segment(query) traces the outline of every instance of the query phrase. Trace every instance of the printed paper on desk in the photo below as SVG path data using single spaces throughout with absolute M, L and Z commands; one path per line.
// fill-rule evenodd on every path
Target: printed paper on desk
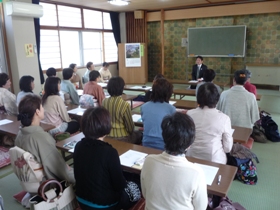
M 106 87 L 107 85 L 107 83 L 96 83 L 102 87 Z
M 69 114 L 76 114 L 80 115 L 81 113 L 85 112 L 86 109 L 84 109 L 79 107 L 68 111 Z
M 6 119 L 2 120 L 0 120 L 0 125 L 4 125 L 10 123 L 14 122 L 13 121 Z
M 198 83 L 198 81 L 196 80 L 190 80 L 189 83 Z
M 152 88 L 148 86 L 147 86 L 144 88 L 141 86 L 134 86 L 130 88 L 133 89 L 137 89 L 148 90 Z
M 219 169 L 218 167 L 215 167 L 207 165 L 197 163 L 193 163 L 195 164 L 202 168 L 204 172 L 206 181 L 207 186 L 208 185 L 212 185 L 214 179 Z
M 169 105 L 170 104 L 172 105 L 176 103 L 176 101 L 169 101 Z
M 133 114 L 132 116 L 133 122 L 142 122 L 141 115 L 139 114 Z
M 148 155 L 145 153 L 140 152 L 133 150 L 128 150 L 128 151 L 121 155 L 120 158 L 121 165 L 131 167 L 136 164 L 134 163 L 138 161 L 139 161 L 139 160 L 144 158 Z

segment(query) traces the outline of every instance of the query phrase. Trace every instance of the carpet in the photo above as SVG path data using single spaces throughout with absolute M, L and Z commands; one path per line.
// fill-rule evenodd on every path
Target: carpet
M 1 145 L 0 150 L 0 168 L 1 168 L 5 166 L 10 164 L 11 162 L 9 152 L 9 148 L 3 147 Z

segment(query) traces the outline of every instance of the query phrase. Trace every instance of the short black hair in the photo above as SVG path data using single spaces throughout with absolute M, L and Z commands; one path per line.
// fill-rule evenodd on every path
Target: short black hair
M 74 69 L 77 64 L 73 63 L 72 62 L 69 66 L 70 69 L 71 67 L 74 71 Z
M 93 63 L 94 62 L 88 62 L 86 65 L 87 69 L 89 69 Z
M 93 139 L 97 139 L 106 135 L 110 133 L 111 127 L 111 120 L 109 112 L 103 107 L 95 107 L 93 108 L 88 108 L 83 115 L 81 122 L 81 129 L 84 134 L 86 138 Z
M 32 89 L 31 84 L 34 80 L 34 78 L 33 77 L 29 75 L 24 75 L 26 76 L 22 76 L 19 82 L 19 86 L 21 91 L 28 92 L 33 92 Z
M 7 81 L 9 80 L 9 76 L 5 73 L 0 73 L 0 87 L 4 87 L 2 86 L 6 85 Z
M 161 124 L 162 131 L 162 135 L 165 145 L 165 150 L 169 153 L 176 155 L 180 154 L 184 154 L 186 149 L 194 142 L 195 136 L 195 125 L 191 117 L 185 114 L 179 112 L 175 112 L 175 113 L 169 116 L 166 116 L 163 120 Z
M 18 112 L 19 112 L 18 116 L 18 120 L 20 120 L 22 125 L 25 126 L 30 126 L 32 122 L 34 115 L 37 109 L 41 110 L 40 109 L 41 105 L 41 99 L 39 96 L 32 94 L 28 95 L 26 95 L 20 102 L 18 108 Z
M 47 78 L 45 83 L 44 90 L 45 92 L 42 98 L 42 104 L 44 105 L 48 97 L 48 96 L 53 95 L 59 95 L 58 84 L 62 83 L 61 82 L 60 78 L 56 77 L 50 77 L 48 78 Z
M 196 59 L 198 59 L 198 58 L 203 61 L 203 57 L 201 56 L 197 56 Z
M 204 82 L 212 82 L 214 79 L 216 75 L 215 71 L 212 69 L 206 69 L 203 74 L 203 78 Z
M 101 77 L 100 73 L 99 72 L 99 71 L 94 70 L 90 72 L 89 75 L 89 79 L 90 81 L 94 81 L 99 77 Z
M 63 71 L 63 78 L 64 80 L 68 80 L 72 77 L 74 72 L 72 68 L 64 68 Z
M 234 73 L 234 77 L 235 81 L 238 85 L 244 85 L 246 82 L 248 78 L 248 76 L 246 72 L 246 70 L 242 69 L 243 70 L 239 70 Z
M 210 108 L 215 108 L 217 103 L 218 103 L 220 95 L 218 90 L 216 86 L 212 83 L 211 82 L 207 82 L 203 84 L 199 87 L 197 94 L 197 102 L 199 105 L 199 107 L 203 109 L 205 107 L 203 106 L 208 106 Z
M 162 79 L 158 79 L 153 83 L 151 97 L 151 101 L 156 102 L 162 102 L 160 103 L 166 102 L 168 103 L 171 96 L 173 92 L 173 85 L 165 79 L 163 77 Z
M 118 96 L 122 95 L 125 84 L 125 83 L 122 77 L 116 76 L 117 77 L 112 77 L 108 82 L 107 88 L 108 92 L 110 95 L 111 96 Z
M 161 79 L 165 77 L 161 74 L 159 73 L 154 77 L 154 81 L 158 79 Z
M 104 67 L 109 67 L 109 63 L 105 62 L 101 65 Z
M 51 67 L 47 69 L 46 74 L 48 77 L 56 76 L 56 69 L 52 67 Z

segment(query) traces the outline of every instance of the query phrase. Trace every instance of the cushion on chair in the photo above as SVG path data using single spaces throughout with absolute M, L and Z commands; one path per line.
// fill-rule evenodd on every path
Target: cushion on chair
M 249 149 L 252 149 L 254 141 L 254 139 L 250 137 L 247 142 L 248 143 L 242 143 L 242 145 Z

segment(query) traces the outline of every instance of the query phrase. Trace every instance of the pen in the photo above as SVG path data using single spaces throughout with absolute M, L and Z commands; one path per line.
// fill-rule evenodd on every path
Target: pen
M 221 175 L 219 175 L 218 178 L 218 185 L 220 185 L 221 179 Z

